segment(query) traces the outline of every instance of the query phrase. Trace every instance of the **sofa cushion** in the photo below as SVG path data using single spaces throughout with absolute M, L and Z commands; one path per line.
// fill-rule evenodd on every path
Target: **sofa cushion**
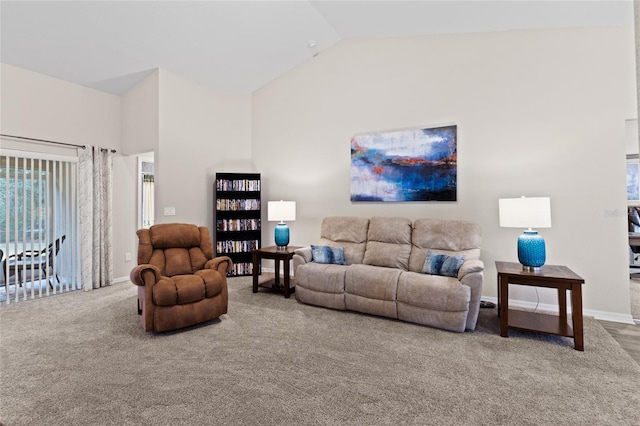
M 205 298 L 207 294 L 207 290 L 204 277 L 201 275 L 195 275 L 189 274 L 187 275 L 178 275 L 171 277 L 162 277 L 153 287 L 153 299 L 155 304 L 159 306 L 167 306 L 185 304 L 196 302 Z
M 223 290 L 223 286 L 225 281 L 222 273 L 217 270 L 209 269 L 201 269 L 203 270 L 196 271 L 195 275 L 199 276 L 203 281 L 205 288 L 205 297 L 209 298 L 219 295 Z
M 176 247 L 187 248 L 196 246 L 200 246 L 201 238 L 200 231 L 196 225 L 188 224 L 159 224 L 149 228 L 151 244 L 155 249 L 163 249 Z
M 321 227 L 321 235 L 320 244 L 336 247 L 342 247 L 344 251 L 344 255 L 346 264 L 362 263 L 363 261 L 369 224 L 369 218 L 333 216 L 324 218 Z
M 301 265 L 297 268 L 295 274 L 295 295 L 297 300 L 301 302 L 334 309 L 345 310 L 344 292 L 345 280 L 345 276 L 348 265 L 321 264 L 312 262 Z
M 393 268 L 379 267 L 368 265 L 352 265 L 348 267 L 345 279 L 345 301 L 346 309 L 375 315 L 379 315 L 392 318 L 397 318 L 396 298 L 398 278 L 402 272 L 400 269 Z
M 451 256 L 444 254 L 437 254 L 430 250 L 427 253 L 426 259 L 423 267 L 422 272 L 434 275 L 440 275 L 454 277 L 458 277 L 458 272 L 465 259 L 465 255 L 459 255 Z
M 188 249 L 184 248 L 169 248 L 164 250 L 166 261 L 165 275 L 171 277 L 180 274 L 189 274 L 193 273 Z
M 313 262 L 325 264 L 334 264 L 345 265 L 344 249 L 341 247 L 323 246 L 311 245 L 312 253 L 312 258 Z
M 409 272 L 403 272 L 398 280 L 397 301 L 406 304 L 432 310 L 447 311 L 468 311 L 470 298 L 470 288 L 462 284 L 455 278 Z
M 421 273 L 429 250 L 435 253 L 450 255 L 464 255 L 466 260 L 480 258 L 481 235 L 479 225 L 470 222 L 432 219 L 418 219 L 413 223 L 412 238 L 411 236 L 412 246 L 408 269 L 414 272 Z
M 351 265 L 347 270 L 345 280 L 345 292 L 373 299 L 396 301 L 396 296 L 398 278 L 403 271 L 393 268 L 378 267 L 366 265 Z
M 314 263 L 306 263 L 295 270 L 295 285 L 319 292 L 343 294 L 345 287 L 345 277 L 348 267 L 344 265 L 324 264 Z
M 190 274 L 197 270 L 202 269 L 208 260 L 213 258 L 214 252 L 208 228 L 189 224 L 157 224 L 148 229 L 143 229 L 136 231 L 139 238 L 138 264 L 151 264 L 157 267 L 162 274 L 169 277 L 182 274 Z
M 363 263 L 369 265 L 397 268 L 404 270 L 408 269 L 411 246 L 411 220 L 403 218 L 374 217 L 370 219 L 368 237 Z

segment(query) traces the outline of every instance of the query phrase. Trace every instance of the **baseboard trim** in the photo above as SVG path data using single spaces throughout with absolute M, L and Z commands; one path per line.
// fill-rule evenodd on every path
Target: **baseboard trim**
M 629 314 L 624 314 L 611 312 L 587 309 L 583 309 L 583 315 L 593 317 L 598 320 L 608 321 L 629 324 L 635 324 L 633 317 Z M 557 305 L 543 304 L 538 304 L 534 302 L 530 302 L 519 300 L 509 299 L 509 305 L 525 309 L 536 310 L 544 312 L 559 313 L 559 308 Z M 497 303 L 497 297 L 487 297 L 483 296 L 481 300 L 485 300 Z M 572 311 L 571 310 L 570 306 L 568 306 L 568 312 Z
M 114 278 L 112 282 L 113 283 L 118 283 L 128 281 L 130 280 L 130 278 L 129 276 L 125 276 L 125 277 Z

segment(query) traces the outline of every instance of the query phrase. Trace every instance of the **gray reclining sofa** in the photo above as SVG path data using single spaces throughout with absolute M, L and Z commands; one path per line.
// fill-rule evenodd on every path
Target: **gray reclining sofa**
M 480 259 L 481 234 L 479 225 L 470 222 L 427 219 L 419 219 L 413 222 L 404 218 L 375 217 L 371 218 L 347 217 L 327 217 L 322 221 L 320 244 L 298 249 L 293 257 L 296 297 L 299 302 L 340 310 L 348 310 L 383 316 L 457 332 L 475 329 L 479 311 L 483 279 L 483 263 Z M 328 258 L 321 256 L 323 250 L 332 252 Z

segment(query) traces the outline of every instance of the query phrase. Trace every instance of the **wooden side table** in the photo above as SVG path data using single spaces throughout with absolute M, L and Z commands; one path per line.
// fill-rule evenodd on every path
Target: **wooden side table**
M 583 328 L 582 297 L 581 289 L 585 281 L 566 266 L 544 265 L 541 272 L 536 273 L 523 271 L 521 263 L 495 261 L 498 274 L 498 305 L 500 320 L 500 333 L 502 337 L 508 337 L 508 327 L 570 337 L 574 338 L 574 349 L 584 351 Z M 508 284 L 515 284 L 541 287 L 554 288 L 558 289 L 559 315 L 552 315 L 508 309 L 509 297 Z M 571 319 L 572 324 L 568 324 L 566 290 L 571 291 L 572 314 Z
M 290 285 L 290 262 L 293 257 L 295 251 L 301 247 L 293 246 L 288 246 L 285 250 L 280 250 L 275 246 L 271 246 L 252 250 L 253 270 L 253 293 L 258 293 L 259 281 L 258 279 L 260 270 L 261 259 L 273 259 L 275 266 L 275 283 L 279 288 L 280 280 L 280 261 L 284 262 L 284 268 L 283 289 L 285 298 L 289 298 L 291 293 L 295 291 L 295 287 L 291 288 Z

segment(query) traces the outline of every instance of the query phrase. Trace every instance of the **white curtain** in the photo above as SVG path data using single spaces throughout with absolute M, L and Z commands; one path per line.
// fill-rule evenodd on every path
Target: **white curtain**
M 111 285 L 113 278 L 112 231 L 112 189 L 113 185 L 112 168 L 112 154 L 110 149 L 89 146 L 80 150 L 79 161 L 79 183 L 78 188 L 79 194 L 80 228 L 81 277 L 84 290 L 88 291 L 97 288 Z

